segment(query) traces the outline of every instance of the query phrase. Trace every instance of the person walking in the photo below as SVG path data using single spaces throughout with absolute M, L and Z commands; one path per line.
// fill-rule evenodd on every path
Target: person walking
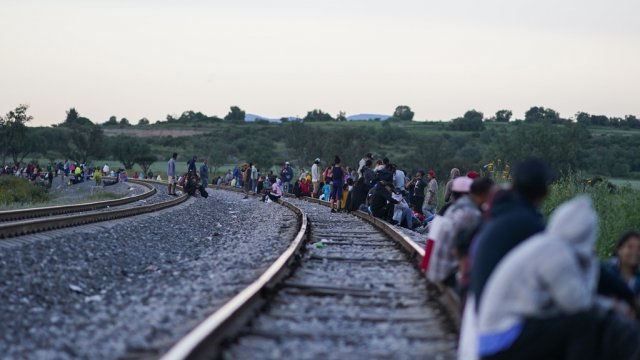
M 175 193 L 176 185 L 176 173 L 175 164 L 178 154 L 174 152 L 172 156 L 169 160 L 167 165 L 168 187 L 168 194 L 173 196 L 177 196 L 176 191 Z

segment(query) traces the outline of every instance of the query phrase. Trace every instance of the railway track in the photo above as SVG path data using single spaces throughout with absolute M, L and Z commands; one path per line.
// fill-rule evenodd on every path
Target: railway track
M 164 183 L 150 181 L 130 180 L 131 183 L 138 184 L 146 187 L 150 190 L 138 195 L 120 199 L 65 206 L 48 207 L 2 212 L 3 220 L 0 224 L 0 238 L 5 239 L 18 236 L 62 228 L 128 217 L 161 210 L 181 203 L 187 200 L 188 196 L 184 195 L 165 201 L 154 201 L 149 204 L 138 206 L 129 206 L 158 194 L 157 186 Z
M 59 215 L 82 212 L 90 211 L 98 209 L 120 206 L 142 200 L 150 197 L 157 193 L 157 189 L 152 185 L 148 183 L 136 180 L 130 180 L 129 182 L 145 187 L 147 190 L 139 195 L 131 196 L 118 199 L 93 202 L 78 204 L 42 207 L 5 211 L 0 211 L 0 222 L 4 222 L 28 219 L 49 216 Z
M 348 358 L 352 359 L 403 358 L 446 359 L 455 358 L 456 334 L 455 307 L 443 293 L 435 295 L 416 266 L 424 253 L 418 245 L 386 223 L 363 215 L 331 214 L 327 208 L 316 201 L 304 201 L 289 199 L 282 203 L 298 214 L 300 227 L 297 237 L 286 252 L 255 282 L 197 327 L 170 350 L 163 359 L 189 359 L 212 358 L 238 359 L 247 358 Z

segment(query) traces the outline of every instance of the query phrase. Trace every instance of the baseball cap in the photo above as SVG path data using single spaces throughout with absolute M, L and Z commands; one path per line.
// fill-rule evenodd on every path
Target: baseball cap
M 470 177 L 462 176 L 464 177 L 459 177 L 453 180 L 452 187 L 452 191 L 462 193 L 468 193 L 470 190 L 472 182 L 473 184 L 473 179 L 469 178 Z

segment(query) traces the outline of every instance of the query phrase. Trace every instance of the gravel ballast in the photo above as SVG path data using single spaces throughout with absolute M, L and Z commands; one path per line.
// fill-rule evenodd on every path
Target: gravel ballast
M 276 204 L 265 204 L 254 198 L 243 200 L 240 194 L 209 189 L 210 198 L 193 198 L 184 204 L 160 213 L 54 232 L 48 238 L 1 250 L 0 255 L 0 358 L 61 359 L 81 358 L 94 359 L 151 356 L 161 353 L 226 301 L 259 276 L 291 242 L 299 226 L 292 212 Z

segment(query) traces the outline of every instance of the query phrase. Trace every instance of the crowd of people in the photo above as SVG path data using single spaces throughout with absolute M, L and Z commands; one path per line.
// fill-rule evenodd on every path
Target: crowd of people
M 69 185 L 77 184 L 83 182 L 94 181 L 96 185 L 110 185 L 120 181 L 126 181 L 129 177 L 127 171 L 122 168 L 112 168 L 106 163 L 101 167 L 83 162 L 67 160 L 66 161 L 49 163 L 45 166 L 41 166 L 36 160 L 23 165 L 17 163 L 12 166 L 8 165 L 0 167 L 0 175 L 11 175 L 24 178 L 35 184 L 51 187 L 54 178 L 59 177 Z M 147 174 L 135 171 L 132 175 L 134 179 L 153 179 L 154 174 L 149 170 Z M 103 177 L 113 177 L 115 179 L 103 183 Z
M 556 208 L 546 225 L 540 209 L 548 193 L 553 173 L 544 162 L 534 159 L 525 160 L 514 168 L 509 186 L 495 184 L 491 179 L 473 171 L 463 174 L 455 167 L 444 185 L 444 199 L 439 199 L 437 175 L 433 170 L 419 170 L 411 177 L 387 159 L 376 160 L 366 153 L 355 170 L 345 166 L 337 155 L 329 165 L 322 168 L 320 158 L 315 160 L 309 172 L 301 168 L 297 178 L 288 162 L 283 165 L 279 174 L 260 174 L 255 164 L 247 163 L 219 178 L 214 182 L 244 188 L 245 196 L 252 192 L 263 194 L 262 200 L 278 201 L 285 192 L 327 200 L 332 212 L 361 210 L 384 220 L 426 234 L 425 254 L 421 267 L 430 281 L 450 288 L 460 300 L 463 319 L 459 348 L 459 359 L 640 359 L 640 334 L 637 320 L 640 313 L 640 233 L 632 230 L 622 235 L 617 244 L 615 258 L 600 262 L 595 252 L 598 217 L 589 198 L 581 195 Z

